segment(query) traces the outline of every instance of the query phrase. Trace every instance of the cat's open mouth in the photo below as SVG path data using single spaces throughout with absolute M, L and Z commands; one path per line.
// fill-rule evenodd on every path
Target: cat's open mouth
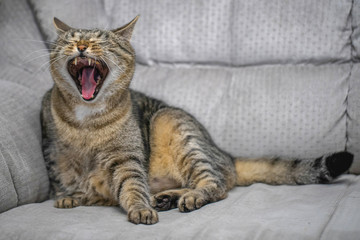
M 68 61 L 67 67 L 70 75 L 71 75 L 83 99 L 87 101 L 90 101 L 96 98 L 97 95 L 100 90 L 109 71 L 108 66 L 107 68 L 106 63 L 100 60 L 96 60 L 92 58 L 86 57 L 76 57 Z

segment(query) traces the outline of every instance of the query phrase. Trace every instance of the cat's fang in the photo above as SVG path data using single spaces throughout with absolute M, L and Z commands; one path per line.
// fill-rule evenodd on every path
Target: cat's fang
M 89 57 L 88 61 L 89 67 L 91 64 L 91 59 Z
M 74 61 L 74 65 L 77 65 L 77 58 L 75 58 Z

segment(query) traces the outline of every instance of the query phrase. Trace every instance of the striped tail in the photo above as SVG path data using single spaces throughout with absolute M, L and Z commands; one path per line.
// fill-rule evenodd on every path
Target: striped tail
M 239 158 L 235 159 L 235 164 L 237 175 L 237 185 L 244 186 L 256 183 L 263 183 L 275 185 L 288 184 L 288 185 L 303 184 L 328 183 L 342 174 L 348 171 L 353 161 L 353 154 L 346 152 L 339 152 L 332 154 L 323 156 L 314 160 L 283 160 L 278 158 L 272 159 L 243 159 Z

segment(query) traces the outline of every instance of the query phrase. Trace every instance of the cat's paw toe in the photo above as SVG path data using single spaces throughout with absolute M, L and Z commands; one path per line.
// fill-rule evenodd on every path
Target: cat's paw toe
M 206 204 L 207 203 L 205 199 L 202 195 L 202 194 L 190 192 L 188 193 L 183 195 L 179 200 L 178 206 L 180 211 L 183 212 L 189 212 L 200 208 Z
M 54 206 L 57 208 L 73 208 L 79 206 L 80 204 L 79 200 L 71 197 L 62 197 L 64 198 L 60 198 L 55 201 Z
M 177 196 L 172 196 L 168 194 L 160 194 L 152 196 L 151 203 L 152 207 L 153 207 L 158 211 L 164 211 L 169 210 L 176 207 L 178 198 Z
M 153 224 L 157 223 L 159 219 L 158 216 L 157 212 L 153 209 L 149 207 L 139 207 L 141 208 L 136 208 L 129 210 L 128 214 L 128 218 L 130 222 L 137 224 Z

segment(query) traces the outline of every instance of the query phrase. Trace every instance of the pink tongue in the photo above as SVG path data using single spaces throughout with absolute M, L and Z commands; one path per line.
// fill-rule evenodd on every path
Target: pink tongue
M 81 79 L 82 87 L 82 97 L 87 100 L 91 99 L 95 91 L 96 87 L 96 82 L 94 78 L 94 73 L 95 69 L 93 68 L 83 68 L 82 73 L 82 81 Z

